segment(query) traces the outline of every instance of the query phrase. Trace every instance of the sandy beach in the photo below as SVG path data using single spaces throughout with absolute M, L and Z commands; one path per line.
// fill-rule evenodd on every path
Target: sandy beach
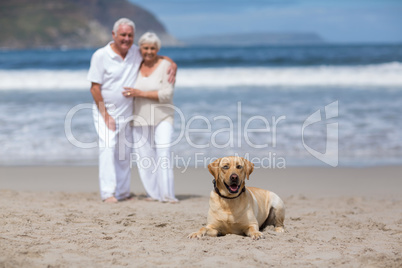
M 106 204 L 101 202 L 98 194 L 97 167 L 0 167 L 0 267 L 217 267 L 402 267 L 402 181 L 400 177 L 402 166 L 351 168 L 300 167 L 268 170 L 256 169 L 247 184 L 276 192 L 284 201 L 286 206 L 285 226 L 287 233 L 276 234 L 271 226 L 264 230 L 265 239 L 254 241 L 247 237 L 232 235 L 215 238 L 208 237 L 198 240 L 187 240 L 187 235 L 205 225 L 208 208 L 208 195 L 212 188 L 212 177 L 206 169 L 192 169 L 182 173 L 180 169 L 175 171 L 176 194 L 180 201 L 179 205 L 144 201 L 144 190 L 137 175 L 137 170 L 133 171 L 132 190 L 136 195 L 135 199 L 115 204 Z

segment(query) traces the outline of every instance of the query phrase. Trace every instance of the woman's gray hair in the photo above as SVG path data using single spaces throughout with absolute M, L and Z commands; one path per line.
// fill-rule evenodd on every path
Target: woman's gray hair
M 113 32 L 116 34 L 121 24 L 122 25 L 127 25 L 132 27 L 134 32 L 135 32 L 135 26 L 134 22 L 129 19 L 125 18 L 120 18 L 120 19 L 116 21 L 113 27 Z
M 140 38 L 138 42 L 138 43 L 140 47 L 142 44 L 155 44 L 158 50 L 160 50 L 161 46 L 161 42 L 159 38 L 155 33 L 151 32 L 145 32 Z

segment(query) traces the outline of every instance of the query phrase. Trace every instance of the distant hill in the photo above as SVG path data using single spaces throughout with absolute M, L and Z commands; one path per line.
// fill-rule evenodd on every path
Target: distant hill
M 204 36 L 186 39 L 181 40 L 185 43 L 189 45 L 198 45 L 205 46 L 203 45 L 220 46 L 238 46 L 261 45 L 280 45 L 303 44 L 316 44 L 325 43 L 325 41 L 318 35 L 314 33 L 248 33 L 246 34 L 228 34 L 216 35 Z
M 126 17 L 134 21 L 136 25 L 136 30 L 135 34 L 136 40 L 146 31 L 152 31 L 158 34 L 162 41 L 162 45 L 175 45 L 179 43 L 173 36 L 169 35 L 164 27 L 155 17 L 155 16 L 146 10 L 125 0 L 12 0 L 0 0 L 0 48 L 16 49 L 39 48 L 57 48 L 61 47 L 68 48 L 99 47 L 105 45 L 112 38 L 111 34 L 113 25 L 116 20 L 122 17 Z

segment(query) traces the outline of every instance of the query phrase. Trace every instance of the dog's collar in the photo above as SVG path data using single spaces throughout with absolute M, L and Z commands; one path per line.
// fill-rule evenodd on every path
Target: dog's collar
M 216 186 L 216 181 L 214 178 L 212 182 L 213 182 L 215 192 L 221 197 L 227 199 L 233 199 L 238 198 L 244 191 L 245 193 L 245 185 L 238 195 L 234 197 L 230 197 L 224 196 L 221 194 L 219 190 Z

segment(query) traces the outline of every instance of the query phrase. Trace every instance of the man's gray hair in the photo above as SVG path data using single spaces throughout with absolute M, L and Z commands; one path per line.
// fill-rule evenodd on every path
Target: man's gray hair
M 129 19 L 125 18 L 120 18 L 120 19 L 116 21 L 113 28 L 113 32 L 116 34 L 121 24 L 122 25 L 127 25 L 132 27 L 134 32 L 135 32 L 135 26 L 134 22 Z
M 151 32 L 145 32 L 140 38 L 138 42 L 138 43 L 140 47 L 142 44 L 155 44 L 158 50 L 160 50 L 161 46 L 161 42 L 159 38 L 155 33 Z

